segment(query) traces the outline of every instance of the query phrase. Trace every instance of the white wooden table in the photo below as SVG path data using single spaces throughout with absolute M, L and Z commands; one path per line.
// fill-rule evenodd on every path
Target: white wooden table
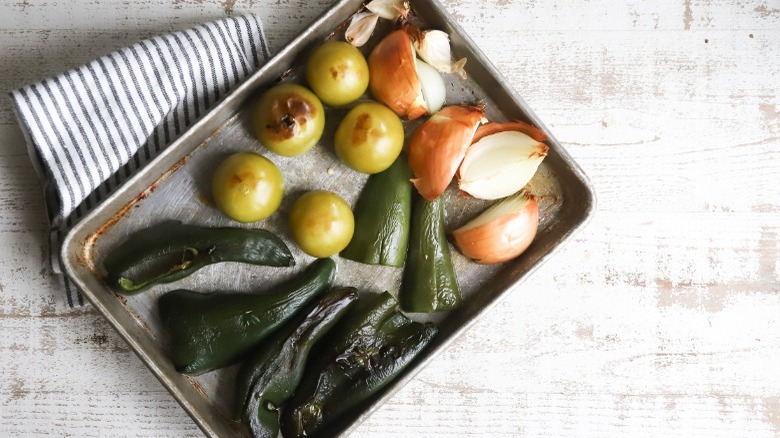
M 557 255 L 358 429 L 356 436 L 642 436 L 780 436 L 780 54 L 780 0 L 660 0 L 655 2 L 600 0 L 448 0 L 447 8 L 592 177 L 600 202 L 594 221 Z M 40 188 L 5 94 L 0 107 L 0 436 L 200 436 L 199 430 L 94 309 L 68 309 L 46 262 L 47 223 Z M 146 36 L 249 10 L 262 15 L 273 50 L 281 47 L 327 7 L 331 1 L 103 0 L 17 0 L 0 4 L 0 90 L 8 90 L 81 63 Z

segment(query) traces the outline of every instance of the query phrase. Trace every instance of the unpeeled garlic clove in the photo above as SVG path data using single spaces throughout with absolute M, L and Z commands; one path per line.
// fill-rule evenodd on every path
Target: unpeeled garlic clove
M 366 43 L 372 34 L 376 26 L 379 17 L 376 13 L 368 12 L 363 12 L 354 15 L 348 28 L 345 33 L 345 39 L 351 44 L 356 47 L 360 47 Z
M 393 21 L 401 17 L 406 17 L 411 9 L 408 1 L 400 0 L 374 0 L 365 5 L 368 10 L 376 14 L 381 18 Z
M 413 34 L 413 43 L 418 56 L 441 73 L 455 73 L 459 75 L 465 80 L 467 76 L 464 67 L 466 63 L 466 58 L 463 58 L 453 63 L 450 46 L 450 42 L 448 34 L 439 30 L 427 30 Z
M 518 256 L 526 250 L 533 241 L 538 230 L 539 216 L 538 204 L 534 196 L 524 191 L 504 199 L 493 205 L 463 226 L 452 232 L 454 244 L 462 254 L 478 263 L 489 264 L 505 262 Z

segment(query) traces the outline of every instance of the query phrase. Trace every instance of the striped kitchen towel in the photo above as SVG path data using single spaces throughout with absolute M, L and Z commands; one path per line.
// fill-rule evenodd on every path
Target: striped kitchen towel
M 151 38 L 99 58 L 83 66 L 10 92 L 17 116 L 28 145 L 28 151 L 42 182 L 51 226 L 50 255 L 53 270 L 60 274 L 58 254 L 63 236 L 84 215 L 154 157 L 240 82 L 270 58 L 260 19 L 252 14 L 203 24 L 188 30 Z M 84 305 L 84 298 L 62 275 L 68 306 Z

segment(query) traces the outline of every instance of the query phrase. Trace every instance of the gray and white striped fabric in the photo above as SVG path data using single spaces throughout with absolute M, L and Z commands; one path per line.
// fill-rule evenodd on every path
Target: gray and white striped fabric
M 270 57 L 260 18 L 251 14 L 204 24 L 191 29 L 145 40 L 97 59 L 83 66 L 10 92 L 19 122 L 27 140 L 29 153 L 43 184 L 51 227 L 50 254 L 54 271 L 60 273 L 58 254 L 63 236 L 79 219 L 161 151 L 234 87 Z M 85 304 L 82 295 L 63 277 L 67 302 L 71 307 Z

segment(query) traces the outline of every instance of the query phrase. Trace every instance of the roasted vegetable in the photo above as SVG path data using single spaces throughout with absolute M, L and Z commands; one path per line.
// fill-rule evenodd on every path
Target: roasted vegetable
M 273 340 L 265 344 L 243 363 L 236 377 L 236 417 L 249 425 L 254 437 L 277 438 L 279 431 L 279 408 L 293 393 L 301 379 L 307 358 L 314 343 L 336 323 L 359 296 L 354 288 L 337 288 L 331 290 L 316 302 L 305 315 L 290 322 L 274 336 Z
M 403 266 L 408 244 L 411 210 L 411 202 L 413 186 L 409 179 L 413 176 L 407 162 L 407 157 L 402 153 L 387 170 L 369 177 L 355 208 L 355 232 L 348 246 L 341 252 L 341 256 L 361 263 L 385 265 L 399 267 Z
M 209 228 L 183 224 L 177 221 L 166 221 L 156 225 L 136 232 L 109 253 L 104 262 L 108 283 L 121 292 L 129 294 L 138 293 L 156 284 L 173 282 L 189 275 L 201 268 L 210 264 L 226 261 L 231 261 L 270 266 L 294 266 L 294 259 L 287 246 L 276 236 L 265 230 L 234 228 Z M 127 274 L 131 269 L 138 268 L 146 264 L 152 264 L 146 268 L 153 273 L 132 278 Z
M 232 364 L 241 359 L 269 334 L 296 314 L 299 309 L 330 287 L 336 271 L 335 261 L 329 259 L 319 259 L 314 262 L 299 276 L 284 284 L 277 287 L 275 292 L 250 294 L 246 293 L 221 293 L 203 294 L 187 290 L 176 290 L 163 295 L 159 300 L 159 312 L 163 326 L 171 336 L 171 357 L 178 371 L 197 375 Z
M 375 394 L 398 376 L 430 341 L 438 331 L 432 323 L 423 324 L 411 321 L 398 310 L 398 302 L 386 291 L 374 299 L 368 307 L 351 315 L 334 328 L 318 360 L 308 366 L 302 382 L 290 402 L 283 411 L 282 424 L 283 435 L 288 438 L 316 435 L 332 421 Z
M 429 201 L 438 198 L 447 188 L 461 163 L 468 148 L 472 143 L 472 139 L 480 123 L 486 122 L 483 106 L 473 106 L 451 105 L 443 108 L 432 116 L 417 128 L 409 140 L 409 163 L 415 177 L 412 181 L 419 193 Z
M 411 312 L 430 312 L 451 310 L 457 308 L 462 302 L 444 227 L 445 223 L 444 201 L 441 197 L 431 201 L 427 201 L 415 193 L 412 214 L 410 244 L 399 296 L 402 309 Z
M 461 227 L 452 232 L 454 244 L 462 254 L 478 263 L 487 264 L 504 262 L 518 256 L 526 250 L 531 244 L 536 235 L 539 223 L 539 208 L 536 198 L 525 190 L 517 194 L 506 198 L 496 203 L 479 215 Z

